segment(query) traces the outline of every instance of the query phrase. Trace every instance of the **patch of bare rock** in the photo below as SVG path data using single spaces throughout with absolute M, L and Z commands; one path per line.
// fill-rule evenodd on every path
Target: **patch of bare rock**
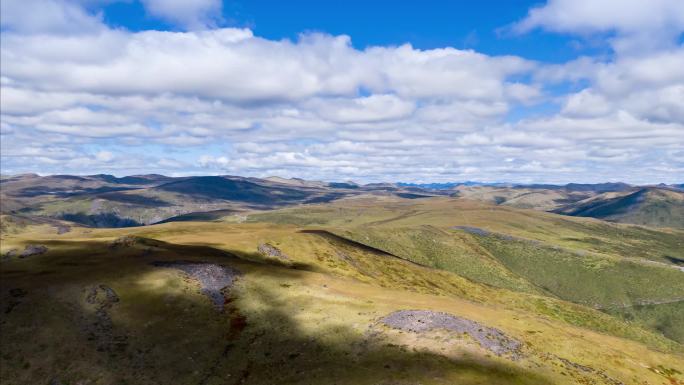
M 190 277 L 200 283 L 202 293 L 208 297 L 212 302 L 215 308 L 220 311 L 223 310 L 225 299 L 223 291 L 231 287 L 240 273 L 236 270 L 232 268 L 216 264 L 208 263 L 199 263 L 180 261 L 174 262 L 154 262 L 153 265 L 159 267 L 174 268 L 182 271 Z
M 112 353 L 124 350 L 128 344 L 127 341 L 127 336 L 115 333 L 113 322 L 109 312 L 121 300 L 112 287 L 102 284 L 86 288 L 86 296 L 85 301 L 94 311 L 91 316 L 86 316 L 84 329 L 89 339 L 94 342 L 98 351 Z
M 400 310 L 383 317 L 380 322 L 391 328 L 417 333 L 423 333 L 437 329 L 443 329 L 462 334 L 467 334 L 476 341 L 484 348 L 499 356 L 506 356 L 514 360 L 521 358 L 521 342 L 506 335 L 499 329 L 486 326 L 478 322 L 452 315 L 447 313 L 425 310 Z
M 257 249 L 258 253 L 266 257 L 275 258 L 286 260 L 290 260 L 290 257 L 288 256 L 276 247 L 268 243 L 263 243 L 258 245 Z
M 163 245 L 163 242 L 153 239 L 147 238 L 131 235 L 125 235 L 114 240 L 110 242 L 109 247 L 113 249 L 128 248 L 137 246 L 154 247 L 159 247 Z
M 47 246 L 41 245 L 30 244 L 25 246 L 24 250 L 20 252 L 20 250 L 16 248 L 11 249 L 6 252 L 2 257 L 3 261 L 4 260 L 10 259 L 15 257 L 22 258 L 26 258 L 40 255 L 44 254 L 49 250 Z

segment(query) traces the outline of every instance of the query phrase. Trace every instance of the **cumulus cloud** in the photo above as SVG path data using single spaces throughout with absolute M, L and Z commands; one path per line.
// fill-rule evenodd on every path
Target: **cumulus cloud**
M 325 119 L 337 123 L 350 123 L 369 122 L 393 120 L 404 118 L 411 114 L 415 108 L 415 104 L 409 101 L 403 100 L 393 95 L 372 95 L 367 97 L 351 98 L 342 98 L 335 100 L 323 100 L 319 99 L 311 102 L 309 106 L 318 111 L 319 115 Z
M 88 13 L 78 2 L 65 0 L 3 0 L 0 4 L 0 24 L 2 28 L 12 31 L 27 33 L 54 34 L 72 34 L 76 33 L 83 34 L 96 32 L 104 29 L 101 15 Z
M 603 116 L 611 112 L 612 108 L 609 103 L 603 95 L 598 94 L 594 91 L 585 89 L 577 93 L 570 95 L 565 102 L 562 110 L 563 114 L 570 117 L 587 118 Z
M 616 33 L 617 37 L 613 41 L 613 46 L 619 51 L 648 50 L 661 48 L 672 45 L 684 30 L 684 2 L 677 0 L 603 0 L 599 1 L 591 0 L 549 0 L 546 4 L 531 9 L 526 18 L 514 25 L 514 30 L 521 32 L 527 32 L 535 28 L 541 28 L 552 31 L 585 35 L 600 32 Z
M 100 34 L 79 37 L 8 35 L 4 41 L 6 59 L 2 75 L 19 84 L 23 82 L 51 91 L 77 91 L 104 94 L 141 94 L 154 95 L 164 92 L 238 103 L 295 101 L 318 96 L 356 96 L 360 88 L 379 94 L 393 93 L 400 97 L 433 99 L 450 98 L 487 101 L 505 98 L 505 81 L 508 76 L 528 72 L 534 67 L 533 63 L 517 57 L 491 57 L 473 52 L 453 49 L 417 50 L 409 45 L 360 51 L 353 48 L 347 36 L 305 35 L 297 42 L 267 40 L 253 36 L 250 30 L 226 28 L 208 31 L 179 33 L 156 31 L 133 33 L 109 30 Z M 384 99 L 370 98 L 365 103 L 376 102 Z
M 517 29 L 526 30 L 537 27 L 541 27 L 563 32 L 574 32 L 587 33 L 614 29 L 624 32 L 632 32 L 646 29 L 650 30 L 667 28 L 680 29 L 684 21 L 684 4 L 677 0 L 604 0 L 600 1 L 584 0 L 550 0 L 544 5 L 531 9 L 527 17 L 517 24 Z
M 3 3 L 3 33 L 0 114 L 3 173 L 34 171 L 53 173 L 228 173 L 259 176 L 277 175 L 329 180 L 390 181 L 462 180 L 567 182 L 625 179 L 634 182 L 674 182 L 684 167 L 684 52 L 681 45 L 654 46 L 640 54 L 619 50 L 609 59 L 586 57 L 553 66 L 514 56 L 495 56 L 452 48 L 421 50 L 408 44 L 355 49 L 347 35 L 305 34 L 293 41 L 261 39 L 248 29 L 215 28 L 218 5 L 211 1 L 183 2 L 145 1 L 149 13 L 181 26 L 188 31 L 129 31 L 107 27 L 100 16 L 73 2 L 54 0 L 27 0 L 28 4 L 53 4 L 56 9 L 32 21 L 26 7 L 16 7 L 12 0 Z M 552 23 L 559 8 L 568 13 L 572 4 L 556 0 L 534 11 L 518 26 L 522 30 L 538 27 L 566 32 L 616 31 L 627 37 L 641 22 L 653 26 L 646 28 L 661 34 L 660 24 L 676 31 L 675 7 L 660 22 L 646 14 L 643 21 L 587 19 L 588 26 L 567 19 Z M 18 20 L 27 20 L 25 26 L 5 16 L 5 9 Z M 541 106 L 548 110 L 542 114 L 527 112 Z

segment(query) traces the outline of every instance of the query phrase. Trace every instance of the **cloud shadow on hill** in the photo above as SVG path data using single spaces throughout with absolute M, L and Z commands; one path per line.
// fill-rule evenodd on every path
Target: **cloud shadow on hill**
M 376 338 L 360 335 L 349 326 L 319 326 L 316 331 L 306 330 L 298 320 L 302 312 L 280 289 L 264 282 L 299 282 L 307 267 L 296 269 L 271 261 L 255 261 L 258 255 L 246 255 L 202 245 L 181 245 L 141 238 L 127 246 L 117 247 L 107 242 L 83 242 L 53 241 L 45 243 L 51 251 L 32 260 L 12 261 L 13 274 L 5 275 L 1 292 L 4 300 L 9 289 L 21 288 L 29 293 L 11 313 L 2 315 L 4 347 L 30 364 L 34 373 L 23 378 L 29 383 L 93 381 L 121 383 L 248 384 L 288 383 L 355 384 L 415 384 L 426 378 L 439 378 L 446 370 L 499 383 L 549 384 L 547 379 L 499 361 L 456 360 L 424 351 L 412 351 Z M 178 271 L 162 273 L 150 262 L 179 260 L 228 265 L 244 273 L 236 287 L 226 293 L 226 311 L 217 312 L 206 297 L 200 295 L 196 284 Z M 112 288 L 120 300 L 106 309 L 105 315 L 84 301 L 87 290 L 101 285 Z M 119 348 L 100 350 L 84 330 L 109 333 L 122 339 Z M 111 326 L 92 329 L 102 319 L 111 319 Z M 79 365 L 65 365 L 62 356 L 78 360 Z M 46 354 L 35 354 L 43 344 L 49 347 Z M 23 340 L 16 330 L 36 337 Z M 3 376 L 16 373 L 11 363 Z M 27 322 L 31 319 L 42 319 L 41 323 Z

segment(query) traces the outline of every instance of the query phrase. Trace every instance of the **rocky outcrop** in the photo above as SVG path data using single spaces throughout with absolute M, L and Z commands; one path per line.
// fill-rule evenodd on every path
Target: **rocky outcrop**
M 521 342 L 507 336 L 502 331 L 495 328 L 489 327 L 477 322 L 446 313 L 426 310 L 401 310 L 392 313 L 381 319 L 380 322 L 391 328 L 417 333 L 422 333 L 437 329 L 444 329 L 461 334 L 467 334 L 480 344 L 481 347 L 490 351 L 499 356 L 506 356 L 514 360 L 521 358 Z
M 19 258 L 24 258 L 38 255 L 42 255 L 48 251 L 47 247 L 43 245 L 27 245 L 23 251 L 19 254 Z
M 181 262 L 155 262 L 154 265 L 160 267 L 174 268 L 182 271 L 192 278 L 199 282 L 201 287 L 201 292 L 211 300 L 215 308 L 220 311 L 223 310 L 225 300 L 224 291 L 232 286 L 239 273 L 238 271 L 229 267 L 208 263 L 196 263 L 179 261 Z
M 268 258 L 275 258 L 285 260 L 290 260 L 290 257 L 288 256 L 276 247 L 268 243 L 263 243 L 258 245 L 257 250 L 259 254 Z

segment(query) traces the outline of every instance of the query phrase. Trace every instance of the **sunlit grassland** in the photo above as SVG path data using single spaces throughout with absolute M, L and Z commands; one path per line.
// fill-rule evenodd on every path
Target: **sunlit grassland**
M 378 248 L 415 263 L 453 272 L 476 282 L 523 292 L 539 293 L 600 309 L 674 301 L 684 299 L 684 280 L 674 261 L 684 260 L 684 232 L 672 229 L 661 229 L 609 223 L 591 219 L 576 218 L 450 199 L 439 198 L 422 200 L 416 203 L 402 201 L 376 202 L 352 200 L 324 206 L 289 209 L 253 215 L 251 220 L 314 226 L 298 219 L 307 218 L 348 238 Z M 684 324 L 676 324 L 667 328 L 667 336 L 677 336 L 684 331 Z M 471 234 L 454 226 L 468 226 L 483 229 L 487 235 Z M 640 322 L 658 333 L 663 331 L 652 327 L 653 322 Z M 639 314 L 632 314 L 632 319 L 640 318 Z
M 11 288 L 26 288 L 27 294 L 11 312 L 1 316 L 3 343 L 0 347 L 3 373 L 20 383 L 38 383 L 55 375 L 69 385 L 87 376 L 96 384 L 123 383 L 273 383 L 302 383 L 323 384 L 370 384 L 400 382 L 432 384 L 576 384 L 580 380 L 604 383 L 597 372 L 585 373 L 565 367 L 555 356 L 592 367 L 628 384 L 661 384 L 669 379 L 653 368 L 679 368 L 684 360 L 682 345 L 661 335 L 651 324 L 621 319 L 586 306 L 566 301 L 538 282 L 535 274 L 515 270 L 512 264 L 546 255 L 546 244 L 557 237 L 578 235 L 579 231 L 553 224 L 554 216 L 543 216 L 538 220 L 548 226 L 542 233 L 538 226 L 516 227 L 516 219 L 531 221 L 531 214 L 512 212 L 487 225 L 482 206 L 448 224 L 448 206 L 439 201 L 433 225 L 425 202 L 417 208 L 403 202 L 388 202 L 389 208 L 302 207 L 293 210 L 297 219 L 310 209 L 316 224 L 281 220 L 279 212 L 250 216 L 249 223 L 209 222 L 181 222 L 123 229 L 92 229 L 77 227 L 59 236 L 49 227 L 28 227 L 3 236 L 2 251 L 38 243 L 50 248 L 46 254 L 25 259 L 13 258 L 1 262 L 3 308 L 14 298 L 7 294 Z M 525 344 L 525 357 L 518 362 L 497 357 L 462 339 L 439 332 L 422 336 L 383 329 L 376 324 L 380 317 L 400 309 L 427 309 L 447 312 L 498 328 Z M 196 283 L 174 270 L 155 267 L 151 262 L 180 260 L 228 265 L 241 272 L 225 313 L 215 311 Z M 127 336 L 128 347 L 120 352 L 98 352 L 78 328 L 94 318 L 93 308 L 85 300 L 86 288 L 102 284 L 112 287 L 122 299 L 110 309 L 115 334 Z M 456 225 L 476 226 L 503 233 L 507 229 L 524 239 L 504 245 L 489 245 L 500 238 L 478 236 L 450 228 Z M 569 258 L 581 274 L 609 267 L 578 255 L 559 254 L 550 260 Z M 265 243 L 278 247 L 289 259 L 283 261 L 257 252 L 258 245 Z M 126 234 L 141 237 L 132 247 L 113 248 L 110 242 Z M 617 254 L 597 253 L 597 262 L 632 263 Z M 526 249 L 535 233 L 546 240 L 534 250 Z

